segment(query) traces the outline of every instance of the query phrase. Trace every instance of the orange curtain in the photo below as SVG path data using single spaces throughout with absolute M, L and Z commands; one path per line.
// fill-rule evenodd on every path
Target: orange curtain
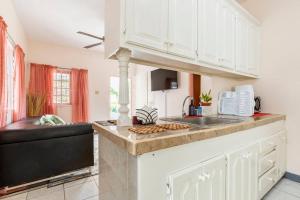
M 19 45 L 16 45 L 15 50 L 15 68 L 14 87 L 14 103 L 13 120 L 14 122 L 22 119 L 26 117 L 26 98 L 25 79 L 25 55 L 22 49 Z
M 4 21 L 2 17 L 0 15 L 0 127 L 2 127 L 6 125 L 6 113 L 7 115 L 6 108 L 7 104 L 6 87 L 6 55 L 5 50 L 6 52 L 7 31 L 7 26 Z
M 88 72 L 87 70 L 79 69 L 72 69 L 71 75 L 72 93 L 72 121 L 75 122 L 88 122 L 89 118 L 88 99 Z
M 44 105 L 40 114 L 42 115 L 45 114 L 55 114 L 56 112 L 56 107 L 53 101 L 53 84 L 54 74 L 57 68 L 49 65 L 44 65 L 31 63 L 30 70 L 29 94 L 29 95 L 40 96 L 45 98 Z

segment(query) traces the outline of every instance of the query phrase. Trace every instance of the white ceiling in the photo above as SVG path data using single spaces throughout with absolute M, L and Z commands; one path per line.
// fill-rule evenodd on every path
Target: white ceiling
M 59 45 L 74 47 L 81 47 L 99 42 L 99 40 L 80 35 L 75 32 L 81 31 L 100 36 L 104 36 L 104 0 L 13 0 L 15 5 L 16 10 L 27 35 L 30 40 L 56 44 Z M 100 47 L 94 47 L 93 50 L 103 50 L 103 45 Z

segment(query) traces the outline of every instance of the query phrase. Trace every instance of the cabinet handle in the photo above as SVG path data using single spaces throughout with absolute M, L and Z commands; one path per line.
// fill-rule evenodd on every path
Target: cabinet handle
M 199 175 L 198 178 L 199 180 L 204 181 L 205 181 L 205 176 L 203 175 Z
M 167 183 L 167 187 L 166 192 L 168 195 L 171 194 L 171 188 L 169 183 Z
M 210 174 L 206 173 L 203 174 L 206 179 L 210 179 Z
M 277 182 L 276 181 L 276 180 L 272 178 L 269 178 L 267 179 L 273 183 Z
M 242 157 L 246 159 L 249 159 L 251 157 L 252 153 L 247 153 L 246 155 L 245 153 Z
M 269 163 L 273 165 L 275 164 L 275 161 L 273 160 L 268 160 Z
M 198 50 L 195 50 L 195 53 L 198 58 Z

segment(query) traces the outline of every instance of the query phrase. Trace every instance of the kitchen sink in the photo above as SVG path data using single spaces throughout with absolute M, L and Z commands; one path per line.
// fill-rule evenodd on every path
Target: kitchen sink
M 209 127 L 218 125 L 222 125 L 238 123 L 245 121 L 246 119 L 234 117 L 230 116 L 231 117 L 217 116 L 210 116 L 208 117 L 196 117 L 190 118 L 192 117 L 183 118 L 179 117 L 175 118 L 161 118 L 160 120 L 164 121 L 173 122 L 185 123 L 208 128 Z

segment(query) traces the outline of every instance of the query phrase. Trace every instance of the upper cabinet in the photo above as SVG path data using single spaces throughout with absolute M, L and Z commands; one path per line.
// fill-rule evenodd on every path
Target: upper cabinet
M 188 58 L 194 59 L 196 54 L 195 52 L 197 44 L 197 0 L 170 0 L 169 3 L 169 32 L 168 30 L 169 35 L 167 43 L 168 43 L 168 52 L 175 55 L 182 56 Z
M 220 23 L 218 17 L 219 14 L 220 0 L 198 0 L 198 59 L 199 61 L 214 65 L 219 65 L 219 60 L 218 51 L 219 47 L 218 38 L 219 27 Z
M 259 27 L 255 24 L 251 22 L 249 22 L 248 29 L 248 71 L 250 74 L 257 75 L 259 74 L 260 58 L 260 39 L 261 41 L 260 31 Z
M 237 72 L 248 73 L 248 25 L 249 23 L 245 16 L 241 14 L 237 14 L 236 19 L 236 64 L 236 70 L 239 71 Z
M 168 0 L 126 0 L 126 26 L 124 30 L 126 37 L 126 41 L 133 44 L 142 45 L 147 48 L 151 48 L 162 51 L 167 51 L 167 46 L 168 20 L 168 9 L 169 7 Z
M 236 35 L 235 37 L 236 25 L 236 12 L 235 10 L 229 2 L 228 0 L 220 0 L 220 8 L 218 21 L 220 22 L 218 34 L 219 32 L 219 39 L 220 45 L 219 52 L 219 57 L 220 65 L 223 67 L 235 70 L 235 43 Z
M 260 28 L 258 22 L 234 0 L 111 0 L 106 2 L 109 9 L 106 19 L 106 36 L 105 52 L 107 56 L 113 58 L 116 51 L 121 48 L 126 48 L 133 51 L 131 62 L 141 62 L 148 64 L 162 65 L 176 68 L 182 70 L 186 69 L 192 71 L 207 72 L 222 75 L 222 73 L 231 75 L 255 78 L 259 76 L 260 58 Z

